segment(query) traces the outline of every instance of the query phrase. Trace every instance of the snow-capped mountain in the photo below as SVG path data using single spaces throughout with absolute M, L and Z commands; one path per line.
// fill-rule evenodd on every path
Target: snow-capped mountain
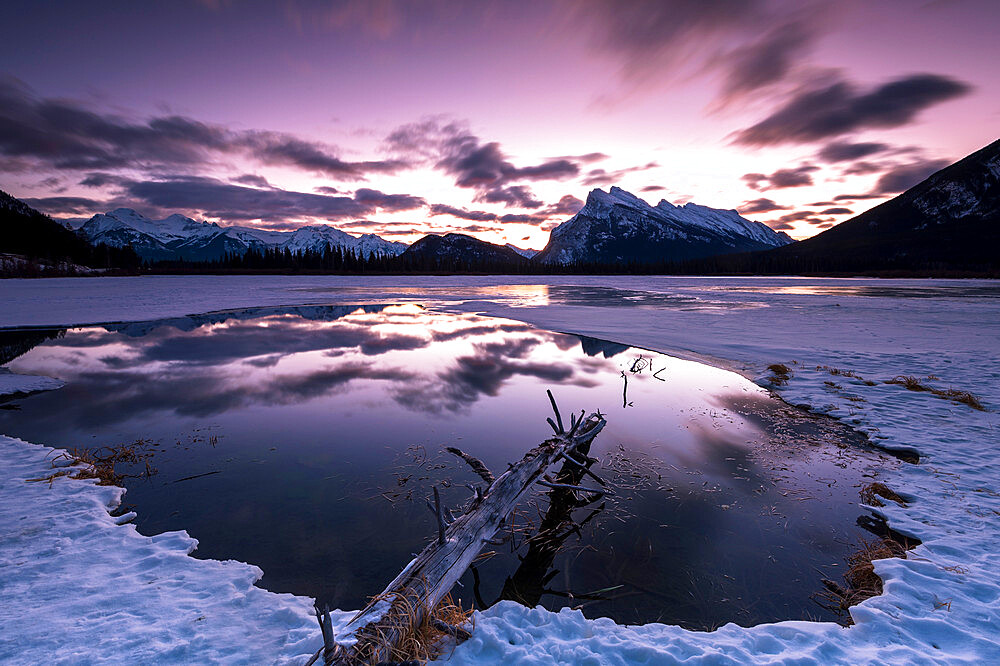
M 528 248 L 521 248 L 517 246 L 507 242 L 504 246 L 512 250 L 520 255 L 525 258 L 530 259 L 539 253 L 539 250 Z
M 120 208 L 104 214 L 95 215 L 80 228 L 80 233 L 92 244 L 104 244 L 115 247 L 132 247 L 140 257 L 151 260 L 180 259 L 191 261 L 202 261 L 216 259 L 228 253 L 241 254 L 252 248 L 258 250 L 273 248 L 299 253 L 310 250 L 322 253 L 328 245 L 354 251 L 364 256 L 377 255 L 397 255 L 407 248 L 405 244 L 385 240 L 373 234 L 357 237 L 327 225 L 315 225 L 302 227 L 293 231 L 272 231 L 239 226 L 221 226 L 215 223 L 201 222 L 176 214 L 161 220 L 153 220 L 127 208 Z
M 729 253 L 775 248 L 795 242 L 785 234 L 776 232 L 763 224 L 745 219 L 734 210 L 721 210 L 690 203 L 678 207 L 664 200 L 655 206 L 618 187 L 612 187 L 608 193 L 598 189 L 591 191 L 584 206 L 575 216 L 553 229 L 548 244 L 534 259 L 546 263 L 592 262 L 597 263 L 646 262 L 669 262 Z

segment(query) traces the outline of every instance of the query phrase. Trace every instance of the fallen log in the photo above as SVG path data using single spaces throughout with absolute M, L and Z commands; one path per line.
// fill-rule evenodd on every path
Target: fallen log
M 607 423 L 601 414 L 596 413 L 574 422 L 571 432 L 559 429 L 554 436 L 527 452 L 523 458 L 494 480 L 485 491 L 472 498 L 466 511 L 443 529 L 443 533 L 414 558 L 390 584 L 359 613 L 322 653 L 325 664 L 350 665 L 399 661 L 405 658 L 399 646 L 424 622 L 473 562 L 484 546 L 492 540 L 523 497 L 557 459 L 566 454 L 572 455 L 578 451 L 585 457 L 591 442 Z M 558 426 L 563 425 L 553 400 Z

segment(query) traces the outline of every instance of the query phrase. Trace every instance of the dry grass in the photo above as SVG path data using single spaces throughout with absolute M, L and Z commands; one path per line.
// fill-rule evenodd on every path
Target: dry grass
M 952 388 L 944 389 L 939 389 L 924 383 L 918 377 L 903 375 L 898 375 L 884 383 L 903 386 L 907 389 L 916 392 L 928 392 L 938 397 L 957 403 L 963 404 L 980 411 L 986 411 L 985 407 L 977 396 L 969 392 Z
M 456 604 L 449 593 L 437 606 L 432 613 L 426 615 L 418 627 L 415 621 L 418 614 L 412 600 L 401 594 L 397 594 L 393 596 L 391 610 L 383 616 L 397 618 L 401 615 L 409 620 L 402 629 L 403 636 L 392 648 L 388 658 L 389 663 L 412 662 L 425 663 L 443 656 L 447 651 L 469 635 L 474 628 L 473 609 L 464 610 L 461 606 L 461 599 Z M 377 663 L 374 651 L 387 645 L 399 625 L 390 620 L 389 626 L 374 621 L 357 634 L 359 650 L 354 656 L 358 664 Z M 382 599 L 376 597 L 371 601 L 372 606 Z
M 884 484 L 879 482 L 873 482 L 862 488 L 859 494 L 863 502 L 871 506 L 876 506 L 880 507 L 885 505 L 880 498 L 894 502 L 900 506 L 906 507 L 906 501 L 894 491 L 889 488 Z
M 56 456 L 55 460 L 66 459 L 73 460 L 74 464 L 83 463 L 86 467 L 77 471 L 74 478 L 94 478 L 98 480 L 98 485 L 119 485 L 124 478 L 147 478 L 157 473 L 155 468 L 150 465 L 149 460 L 156 452 L 150 448 L 150 441 L 140 439 L 132 443 L 106 447 L 84 448 L 75 448 Z M 126 472 L 119 469 L 118 465 L 142 465 L 142 470 L 137 472 L 133 471 Z
M 770 379 L 771 382 L 777 385 L 785 385 L 791 377 L 791 370 L 787 365 L 777 363 L 767 366 L 767 369 L 771 371 L 773 375 Z
M 820 595 L 821 603 L 834 610 L 843 611 L 869 598 L 883 594 L 883 582 L 874 569 L 873 561 L 891 558 L 906 558 L 906 547 L 892 539 L 884 538 L 876 541 L 862 539 L 858 550 L 847 557 L 848 570 L 844 575 L 846 587 L 830 580 L 822 581 L 828 592 Z

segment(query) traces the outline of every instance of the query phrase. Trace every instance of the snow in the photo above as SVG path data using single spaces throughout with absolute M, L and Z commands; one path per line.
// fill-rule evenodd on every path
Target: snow
M 909 506 L 870 507 L 896 530 L 923 540 L 906 558 L 876 562 L 886 592 L 853 608 L 854 627 L 797 621 L 743 628 L 732 624 L 706 634 L 657 624 L 629 628 L 567 610 L 557 613 L 502 603 L 477 615 L 475 635 L 451 655 L 452 663 L 774 663 L 1000 663 L 1000 519 L 1000 353 L 1000 281 L 760 278 L 570 277 L 350 277 L 207 277 L 91 278 L 0 281 L 0 326 L 65 324 L 136 320 L 263 305 L 416 301 L 444 309 L 480 312 L 711 362 L 765 381 L 767 364 L 781 362 L 794 372 L 787 386 L 774 388 L 790 403 L 803 403 L 851 423 L 887 447 L 919 450 L 922 461 L 884 474 L 881 480 L 909 500 Z M 259 571 L 250 565 L 199 561 L 185 556 L 193 541 L 183 533 L 146 538 L 107 515 L 122 492 L 62 478 L 51 484 L 22 482 L 48 473 L 50 450 L 4 438 L 0 444 L 0 527 L 8 537 L 0 545 L 0 658 L 113 661 L 129 660 L 270 662 L 302 658 L 319 647 L 318 627 L 309 613 L 311 600 L 273 594 L 250 586 Z M 901 374 L 940 377 L 929 384 L 972 391 L 989 407 L 988 413 L 882 381 Z M 816 366 L 850 370 L 878 383 L 874 387 Z M 334 618 L 342 628 L 346 614 Z
M 628 239 L 638 244 L 671 240 L 688 240 L 722 243 L 732 248 L 741 247 L 746 250 L 778 247 L 794 242 L 786 234 L 776 232 L 766 225 L 742 218 L 736 210 L 722 210 L 690 203 L 678 207 L 663 199 L 655 207 L 629 192 L 612 186 L 608 193 L 598 188 L 591 191 L 583 208 L 574 216 L 553 229 L 550 239 L 542 260 L 563 263 L 590 258 L 588 253 L 601 249 L 602 243 L 613 239 Z M 605 227 L 612 230 L 611 234 L 602 232 Z
M 16 394 L 37 392 L 57 389 L 65 385 L 62 381 L 49 377 L 24 375 L 13 373 L 5 368 L 0 367 L 0 397 Z
M 385 240 L 373 234 L 367 234 L 357 237 L 328 225 L 303 226 L 293 231 L 272 231 L 240 226 L 221 226 L 215 223 L 199 222 L 176 213 L 162 220 L 152 220 L 130 208 L 119 208 L 104 214 L 95 215 L 80 228 L 90 242 L 119 246 L 133 244 L 139 253 L 168 253 L 173 249 L 194 248 L 211 240 L 220 234 L 236 242 L 236 246 L 245 250 L 250 247 L 273 247 L 298 253 L 310 250 L 323 252 L 328 244 L 354 250 L 366 256 L 374 254 L 398 254 L 407 248 L 405 244 Z

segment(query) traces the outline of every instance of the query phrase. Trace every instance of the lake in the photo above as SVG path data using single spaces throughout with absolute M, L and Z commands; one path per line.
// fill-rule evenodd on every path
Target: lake
M 134 525 L 144 534 L 184 529 L 200 541 L 195 557 L 245 560 L 264 569 L 263 588 L 315 597 L 331 607 L 358 608 L 386 585 L 435 533 L 435 520 L 424 503 L 436 485 L 447 505 L 458 510 L 481 480 L 443 447 L 457 446 L 499 472 L 549 435 L 547 389 L 551 389 L 564 413 L 601 410 L 609 421 L 590 452 L 614 494 L 580 507 L 551 506 L 543 487 L 516 511 L 508 539 L 465 576 L 453 595 L 482 608 L 505 598 L 553 609 L 569 606 L 629 624 L 662 621 L 704 630 L 732 621 L 745 625 L 788 619 L 836 619 L 814 599 L 823 578 L 840 579 L 845 557 L 867 533 L 857 525 L 859 488 L 878 470 L 896 464 L 843 424 L 792 408 L 736 373 L 612 342 L 542 330 L 514 320 L 428 310 L 414 304 L 365 304 L 251 309 L 136 323 L 61 329 L 0 332 L 0 362 L 16 372 L 54 376 L 67 382 L 65 388 L 9 401 L 0 408 L 0 432 L 33 442 L 72 449 L 142 441 L 155 475 L 127 477 L 125 504 L 139 514 Z

